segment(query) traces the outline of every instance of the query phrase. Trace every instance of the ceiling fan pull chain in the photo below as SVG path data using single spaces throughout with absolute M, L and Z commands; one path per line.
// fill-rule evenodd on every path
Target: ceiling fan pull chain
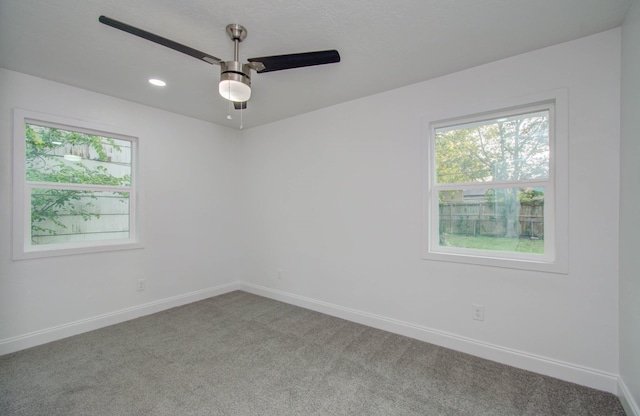
M 240 121 L 240 127 L 238 128 L 242 129 L 243 127 L 243 106 L 241 106 L 240 109 L 241 120 Z
M 228 104 L 228 112 L 227 119 L 230 120 L 232 119 L 231 112 L 231 107 L 232 103 L 229 99 Z M 229 86 L 229 91 L 230 89 L 230 84 Z

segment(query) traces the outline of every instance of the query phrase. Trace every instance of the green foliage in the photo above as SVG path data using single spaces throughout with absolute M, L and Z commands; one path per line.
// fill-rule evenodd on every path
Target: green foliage
M 108 173 L 107 169 L 103 166 L 99 165 L 92 169 L 84 165 L 80 164 L 74 166 L 65 164 L 57 161 L 54 168 L 45 170 L 27 169 L 27 180 L 33 182 L 77 183 L 82 184 L 121 186 L 129 186 L 131 179 L 130 175 L 125 175 L 122 177 L 116 177 Z
M 518 203 L 521 205 L 533 206 L 544 205 L 544 190 L 537 188 L 526 188 L 512 189 L 509 188 L 505 189 L 489 189 L 484 193 L 487 201 L 487 205 L 492 208 L 501 204 L 503 204 L 511 198 L 513 198 L 514 192 L 517 192 Z
M 437 183 L 446 183 L 472 182 L 490 177 L 491 173 L 491 166 L 484 161 L 482 149 L 478 141 L 469 139 L 473 133 L 468 129 L 460 129 L 436 134 L 436 153 Z
M 80 149 L 91 156 L 91 161 L 104 162 L 111 161 L 105 148 L 110 147 L 115 152 L 122 152 L 121 148 L 113 139 L 99 136 L 31 124 L 26 124 L 26 180 L 30 182 L 101 185 L 116 186 L 129 186 L 131 182 L 131 175 L 113 176 L 103 164 L 93 162 L 90 167 L 83 162 L 67 162 L 61 153 L 62 148 Z M 100 213 L 92 213 L 93 201 L 97 200 L 95 192 L 86 190 L 64 189 L 34 188 L 31 195 L 31 235 L 47 234 L 52 235 L 60 234 L 67 226 L 60 221 L 61 217 L 65 215 L 79 216 L 85 221 L 100 217 Z M 122 202 L 128 198 L 128 192 L 118 192 Z
M 488 121 L 484 124 L 469 126 L 462 125 L 454 129 L 444 129 L 435 133 L 437 183 L 461 183 L 488 182 L 508 180 L 534 179 L 548 176 L 548 160 L 549 145 L 548 132 L 548 117 L 539 115 L 524 117 L 506 121 Z
M 536 206 L 544 204 L 544 191 L 538 189 L 532 188 L 521 188 L 520 191 L 519 198 L 521 205 Z
M 89 191 L 46 189 L 34 189 L 31 196 L 31 205 L 32 209 L 31 214 L 31 224 L 32 236 L 41 233 L 46 233 L 52 235 L 58 234 L 59 230 L 68 228 L 58 219 L 62 215 L 77 215 L 82 217 L 85 222 L 93 218 L 99 218 L 99 214 L 90 214 L 85 210 L 76 208 L 74 201 L 80 201 L 84 198 L 96 199 L 95 195 Z M 43 223 L 53 223 L 59 228 L 57 229 L 42 226 Z M 86 208 L 93 206 L 89 201 L 85 205 Z

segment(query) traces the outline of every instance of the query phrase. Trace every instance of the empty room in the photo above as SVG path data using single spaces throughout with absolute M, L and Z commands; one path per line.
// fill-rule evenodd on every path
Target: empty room
M 640 4 L 640 0 L 495 0 L 303 1 L 0 0 L 0 415 L 640 415 Z

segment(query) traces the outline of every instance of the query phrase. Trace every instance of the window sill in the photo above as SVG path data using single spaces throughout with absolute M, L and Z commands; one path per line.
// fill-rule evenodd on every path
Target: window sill
M 451 262 L 503 268 L 562 274 L 568 274 L 568 265 L 566 259 L 557 259 L 554 261 L 538 261 L 526 259 L 507 259 L 503 257 L 492 257 L 489 255 L 474 255 L 454 253 L 432 252 L 427 252 L 422 255 L 422 260 L 427 260 Z
M 13 260 L 21 260 L 52 257 L 94 253 L 127 250 L 140 249 L 144 248 L 141 242 L 136 242 L 126 243 L 120 242 L 106 243 L 98 245 L 94 244 L 85 246 L 77 245 L 73 246 L 67 245 L 63 247 L 59 246 L 55 247 L 39 246 L 28 250 L 14 249 Z

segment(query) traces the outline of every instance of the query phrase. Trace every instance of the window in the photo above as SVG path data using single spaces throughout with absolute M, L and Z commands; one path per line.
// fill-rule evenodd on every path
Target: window
M 431 259 L 556 272 L 566 272 L 567 189 L 566 184 L 566 112 L 563 98 L 559 96 L 535 104 L 521 105 L 497 111 L 430 122 L 426 157 L 427 173 L 425 259 Z M 558 113 L 564 118 L 561 122 Z
M 139 247 L 139 236 L 137 216 L 138 198 L 136 191 L 138 138 L 109 132 L 87 123 L 16 109 L 14 113 L 14 259 L 48 256 Z

